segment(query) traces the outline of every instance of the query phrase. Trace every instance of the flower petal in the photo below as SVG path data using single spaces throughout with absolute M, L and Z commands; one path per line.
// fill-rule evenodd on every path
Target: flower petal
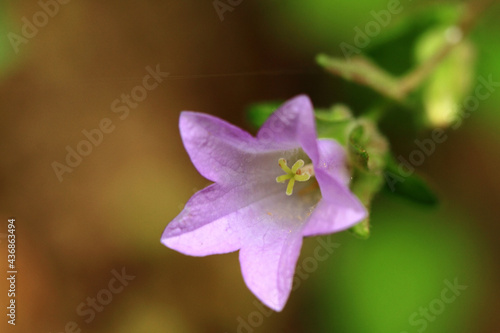
M 168 224 L 162 236 L 161 240 L 164 245 L 187 255 L 200 256 L 232 252 L 240 249 L 240 241 L 232 226 L 230 217 L 240 209 L 257 200 L 258 192 L 249 187 L 249 191 L 237 186 L 230 187 L 213 184 L 193 195 L 190 199 L 181 213 L 172 221 Z
M 308 236 L 326 234 L 332 233 L 344 230 L 354 225 L 359 222 L 367 216 L 366 208 L 362 204 L 355 195 L 351 193 L 347 186 L 341 183 L 336 177 L 324 170 L 320 169 L 316 171 L 316 177 L 320 186 L 322 198 L 314 210 L 303 231 L 303 236 Z
M 346 152 L 344 148 L 337 142 L 333 140 L 329 139 L 317 139 L 318 144 L 319 154 L 319 161 L 315 164 L 315 169 L 322 169 L 326 171 L 331 175 L 338 179 L 343 184 L 348 185 L 350 181 L 350 174 L 346 166 Z
M 302 240 L 301 227 L 288 231 L 278 229 L 270 230 L 266 233 L 264 238 L 257 240 L 251 244 L 244 244 L 239 255 L 242 272 L 245 282 L 249 288 L 262 302 L 275 311 L 281 311 L 283 308 L 290 294 L 296 265 L 302 244 Z
M 247 227 L 242 227 L 240 257 L 240 261 L 242 272 L 245 282 L 251 291 L 264 303 L 269 307 L 277 311 L 281 311 L 285 304 L 291 291 L 293 278 L 302 243 L 302 229 L 312 209 L 312 205 L 298 196 L 288 196 L 284 193 L 278 193 L 245 209 L 243 213 L 254 218 L 251 222 L 242 220 L 241 224 Z
M 237 127 L 215 117 L 197 112 L 183 111 L 180 116 L 179 127 L 184 145 L 194 165 L 201 175 L 210 180 L 216 182 L 228 183 L 234 180 L 239 180 L 241 173 L 244 173 L 245 164 L 249 163 L 254 157 L 256 140 L 253 136 Z
M 233 252 L 237 250 L 241 247 L 240 240 L 237 230 L 234 226 L 235 219 L 227 216 L 207 224 L 206 224 L 195 230 L 180 234 L 177 236 L 170 236 L 167 228 L 162 237 L 162 242 L 165 246 L 187 255 L 196 256 L 203 256 Z
M 203 256 L 210 254 L 231 252 L 239 249 L 240 242 L 237 234 L 234 230 L 233 225 L 237 225 L 238 230 L 244 230 L 249 225 L 253 225 L 258 216 L 262 216 L 265 211 L 274 211 L 272 207 L 266 210 L 260 208 L 260 202 L 268 202 L 269 198 L 277 194 L 282 197 L 286 197 L 282 185 L 272 181 L 265 180 L 265 183 L 246 183 L 242 185 L 230 185 L 213 184 L 193 195 L 190 199 L 181 213 L 172 221 L 168 224 L 162 236 L 162 243 L 171 248 L 188 255 Z M 295 210 L 300 205 L 294 204 Z M 277 205 L 278 208 L 285 205 Z M 225 242 L 229 243 L 226 248 Z M 270 199 L 269 204 L 274 201 Z
M 304 236 L 328 234 L 344 230 L 354 225 L 366 217 L 367 213 L 365 208 L 354 194 L 351 193 L 348 187 L 350 178 L 349 173 L 346 167 L 346 154 L 344 148 L 334 140 L 324 139 L 318 140 L 319 160 L 314 164 L 316 176 L 322 195 L 322 199 L 316 207 L 303 231 Z
M 305 95 L 300 95 L 286 102 L 272 114 L 266 122 L 262 126 L 257 135 L 259 142 L 264 150 L 287 150 L 301 147 L 312 160 L 318 159 L 318 154 L 316 140 L 316 131 L 313 106 L 309 98 Z

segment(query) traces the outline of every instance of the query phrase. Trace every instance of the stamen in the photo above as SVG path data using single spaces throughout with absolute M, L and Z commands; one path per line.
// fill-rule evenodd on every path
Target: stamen
M 286 195 L 291 196 L 293 192 L 293 188 L 295 183 L 295 179 L 293 178 L 291 179 L 290 179 L 289 183 L 288 183 L 286 191 Z
M 291 171 L 289 167 L 287 166 L 287 162 L 284 158 L 280 158 L 278 162 L 280 166 L 286 173 L 290 173 Z
M 304 162 L 303 160 L 299 159 L 299 160 L 295 162 L 295 163 L 292 167 L 291 171 L 294 173 L 297 173 L 298 170 L 303 167 L 305 163 Z
M 299 175 L 297 174 L 294 178 L 296 179 L 294 180 L 301 181 L 305 181 L 309 180 L 311 176 L 308 174 Z
M 279 176 L 276 178 L 276 182 L 281 183 L 285 182 L 286 180 L 290 179 L 290 175 L 288 173 L 287 175 L 283 175 Z
M 296 181 L 304 182 L 310 179 L 314 174 L 313 164 L 309 164 L 304 166 L 305 162 L 301 159 L 297 160 L 294 164 L 290 170 L 285 159 L 281 157 L 278 161 L 279 165 L 286 174 L 277 177 L 275 181 L 279 183 L 283 183 L 289 179 L 286 190 L 286 195 L 290 196 L 293 192 L 293 188 Z

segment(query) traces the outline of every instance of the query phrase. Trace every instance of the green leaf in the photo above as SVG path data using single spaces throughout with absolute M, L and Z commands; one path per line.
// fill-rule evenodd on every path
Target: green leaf
M 388 158 L 387 168 L 384 173 L 384 175 L 386 182 L 386 189 L 395 194 L 406 198 L 418 203 L 433 206 L 439 203 L 438 197 L 427 184 L 426 181 L 419 176 L 413 173 L 407 176 L 403 174 L 399 171 L 399 166 L 393 157 Z
M 251 105 L 247 107 L 246 113 L 246 117 L 249 123 L 256 129 L 261 127 L 264 123 L 270 116 L 282 103 L 277 101 L 270 101 L 272 102 L 256 103 Z

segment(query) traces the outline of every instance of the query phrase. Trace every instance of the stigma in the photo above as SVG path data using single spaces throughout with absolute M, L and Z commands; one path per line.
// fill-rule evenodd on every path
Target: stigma
M 288 168 L 287 162 L 284 158 L 280 158 L 278 163 L 281 168 L 286 174 L 277 177 L 275 181 L 279 183 L 283 183 L 288 180 L 286 191 L 286 195 L 290 196 L 293 192 L 293 188 L 296 181 L 303 182 L 307 181 L 312 177 L 314 177 L 314 169 L 312 164 L 303 165 L 306 163 L 301 159 L 297 160 L 293 165 L 292 168 Z

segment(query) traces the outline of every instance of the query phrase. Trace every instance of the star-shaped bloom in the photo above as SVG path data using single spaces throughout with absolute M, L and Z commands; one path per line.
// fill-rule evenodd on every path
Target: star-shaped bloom
M 366 217 L 366 209 L 349 189 L 348 185 L 350 177 L 346 165 L 346 155 L 344 149 L 334 140 L 317 138 L 312 104 L 307 96 L 301 95 L 290 100 L 273 113 L 259 131 L 256 137 L 218 118 L 197 112 L 182 112 L 180 118 L 180 131 L 184 145 L 194 165 L 201 175 L 215 183 L 193 195 L 183 210 L 166 228 L 162 236 L 162 244 L 187 255 L 198 256 L 227 253 L 238 250 L 243 278 L 250 290 L 265 304 L 276 311 L 282 310 L 290 294 L 295 267 L 299 256 L 303 237 L 333 233 L 349 228 Z

